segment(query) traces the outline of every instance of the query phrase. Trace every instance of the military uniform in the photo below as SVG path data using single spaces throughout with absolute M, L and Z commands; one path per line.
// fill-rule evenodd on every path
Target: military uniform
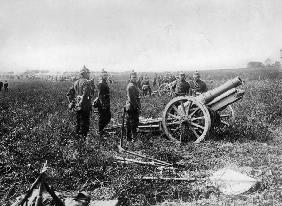
M 76 133 L 81 135 L 86 136 L 89 131 L 90 121 L 90 115 L 92 108 L 91 100 L 93 91 L 91 91 L 91 82 L 85 78 L 81 77 L 81 78 L 74 82 L 74 83 L 67 94 L 70 103 L 69 108 L 75 110 L 76 112 L 76 117 L 77 121 L 76 128 Z
M 151 94 L 151 90 L 150 83 L 148 79 L 144 79 L 146 80 L 143 80 L 142 85 L 142 89 L 144 97 L 145 96 L 149 93 L 150 96 Z
M 130 81 L 127 86 L 127 102 L 126 106 L 127 118 L 126 122 L 127 132 L 127 140 L 130 141 L 136 136 L 137 129 L 139 122 L 139 115 L 141 107 L 140 99 L 139 95 L 139 91 L 135 82 Z
M 8 83 L 9 82 L 5 81 L 4 86 L 4 91 L 7 92 L 8 90 Z
M 137 87 L 141 90 L 142 89 L 143 77 L 142 76 L 140 77 L 139 78 L 137 82 Z
M 157 84 L 157 81 L 158 77 L 156 74 L 153 79 L 153 86 L 154 88 Z
M 178 80 L 176 86 L 175 92 L 176 96 L 180 96 L 189 95 L 190 89 L 190 84 L 184 80 Z
M 206 83 L 199 79 L 198 79 L 195 81 L 191 82 L 191 89 L 196 93 L 203 93 L 207 91 L 208 90 L 206 84 Z
M 110 102 L 110 94 L 109 87 L 105 79 L 103 79 L 99 82 L 98 87 L 98 96 L 100 103 L 98 107 L 99 123 L 98 121 L 99 130 L 99 134 L 102 135 L 103 130 L 108 123 L 109 123 L 111 119 Z

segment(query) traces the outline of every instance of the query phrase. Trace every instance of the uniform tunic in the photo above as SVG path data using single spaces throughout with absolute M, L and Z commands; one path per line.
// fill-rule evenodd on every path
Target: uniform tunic
M 90 82 L 86 79 L 85 78 L 81 78 L 74 82 L 74 83 L 67 94 L 67 96 L 70 102 L 74 105 L 74 109 L 76 110 L 76 116 L 77 120 L 76 131 L 77 134 L 81 134 L 84 136 L 86 136 L 89 130 L 90 120 L 90 113 L 92 108 L 91 101 L 91 97 L 92 99 L 91 93 L 93 93 L 91 90 Z
M 199 93 L 203 93 L 207 91 L 208 90 L 206 84 L 206 83 L 199 79 L 196 81 L 191 82 L 191 88 L 195 91 L 193 92 Z
M 106 126 L 110 121 L 111 120 L 110 103 L 110 92 L 109 87 L 106 81 L 107 80 L 102 80 L 98 85 L 98 97 L 100 101 L 100 105 L 98 108 L 99 120 L 98 124 L 99 128 L 99 133 L 101 133 Z
M 142 89 L 144 97 L 145 96 L 149 93 L 150 96 L 151 94 L 151 90 L 150 83 L 148 79 L 144 79 L 146 80 L 143 80 L 142 85 Z
M 190 84 L 184 80 L 180 81 L 177 81 L 175 92 L 176 95 L 179 96 L 188 95 L 189 93 L 190 88 Z
M 8 91 L 8 82 L 5 82 L 4 85 L 4 91 Z
M 131 105 L 133 110 L 140 110 L 141 106 L 140 100 L 139 91 L 136 84 L 131 81 L 130 81 L 127 86 L 127 99 L 128 101 Z
M 127 140 L 131 141 L 133 137 L 134 138 L 135 138 L 137 129 L 139 122 L 139 115 L 141 107 L 140 99 L 139 95 L 139 91 L 136 84 L 131 81 L 130 81 L 127 86 L 127 103 L 129 106 L 126 111 L 127 113 L 126 128 L 127 126 Z

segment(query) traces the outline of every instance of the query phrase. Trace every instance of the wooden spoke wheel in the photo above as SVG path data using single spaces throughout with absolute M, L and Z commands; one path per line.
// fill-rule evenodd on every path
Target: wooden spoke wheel
M 194 97 L 190 96 L 184 97 L 177 97 L 173 99 L 167 104 L 163 113 L 162 122 L 163 129 L 166 135 L 172 140 L 179 142 L 194 141 L 196 144 L 203 140 L 208 135 L 211 125 L 211 119 L 210 114 L 208 110 L 205 105 L 200 102 Z
M 160 85 L 158 91 L 159 91 L 159 95 L 162 95 L 170 92 L 170 91 L 169 87 L 167 83 L 164 83 Z
M 219 114 L 220 120 L 218 125 L 217 126 L 218 128 L 223 129 L 224 129 L 224 130 L 228 128 L 234 123 L 235 119 L 235 113 L 231 105 L 228 105 L 227 107 L 219 111 L 216 112 Z

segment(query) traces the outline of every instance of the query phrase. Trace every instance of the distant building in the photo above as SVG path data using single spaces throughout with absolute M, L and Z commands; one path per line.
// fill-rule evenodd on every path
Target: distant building
M 264 66 L 265 65 L 261 62 L 257 62 L 253 61 L 254 62 L 250 62 L 247 64 L 247 68 L 263 68 Z
M 279 61 L 275 61 L 274 65 L 276 68 L 280 68 L 281 67 L 281 63 Z

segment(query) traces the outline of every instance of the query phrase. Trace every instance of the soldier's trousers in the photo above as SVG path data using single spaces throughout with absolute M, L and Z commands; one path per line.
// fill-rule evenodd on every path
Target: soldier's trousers
M 76 116 L 77 120 L 76 131 L 77 134 L 80 134 L 84 136 L 87 136 L 88 131 L 89 133 L 90 119 L 90 111 L 89 111 L 79 110 L 81 111 L 77 111 Z
M 101 134 L 103 130 L 107 125 L 110 122 L 111 118 L 111 113 L 110 108 L 98 108 L 99 122 L 98 120 L 99 133 Z
M 135 138 L 139 122 L 139 112 L 138 110 L 135 110 L 131 111 L 127 111 L 126 127 L 127 129 L 127 140 L 130 141 L 133 139 L 131 138 Z

